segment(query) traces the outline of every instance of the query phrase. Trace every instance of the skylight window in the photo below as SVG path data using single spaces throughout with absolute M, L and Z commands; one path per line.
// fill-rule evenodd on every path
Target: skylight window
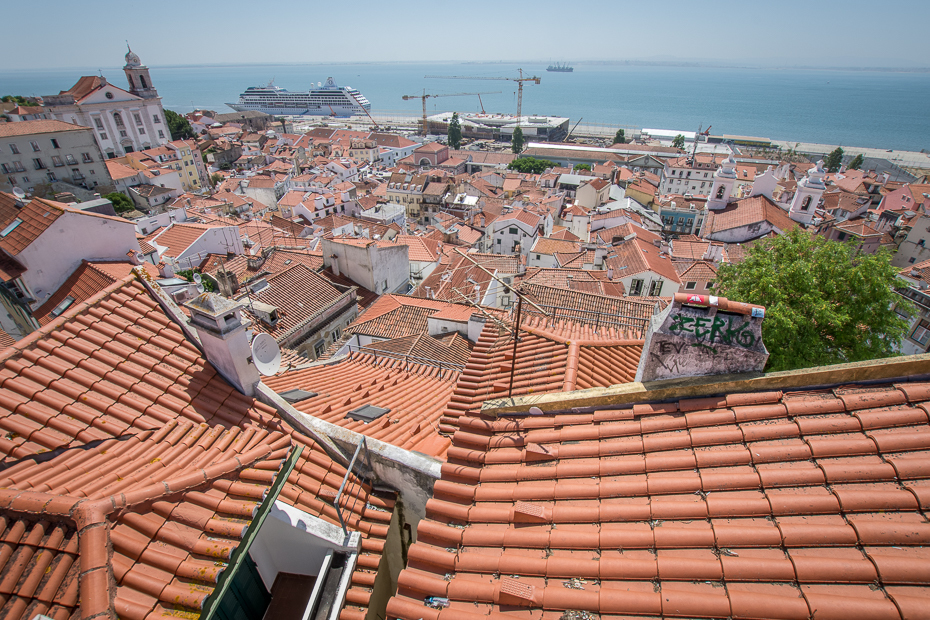
M 347 418 L 368 423 L 384 415 L 391 410 L 387 408 L 383 408 L 368 404 L 359 407 L 346 413 L 345 418 Z
M 69 296 L 55 307 L 50 313 L 52 317 L 57 317 L 63 313 L 67 308 L 75 302 L 75 298 L 73 296 Z
M 0 232 L 0 237 L 6 237 L 21 224 L 24 222 L 21 218 L 16 218 L 1 231 Z

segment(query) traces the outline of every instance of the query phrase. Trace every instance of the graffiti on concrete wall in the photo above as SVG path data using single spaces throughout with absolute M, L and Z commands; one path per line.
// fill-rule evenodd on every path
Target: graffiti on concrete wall
M 699 343 L 707 345 L 720 344 L 733 345 L 750 348 L 756 344 L 756 336 L 751 330 L 751 321 L 746 320 L 741 316 L 726 315 L 726 316 L 717 315 L 713 317 L 695 317 L 682 314 L 672 316 L 672 322 L 668 329 L 671 333 L 676 334 L 693 336 Z

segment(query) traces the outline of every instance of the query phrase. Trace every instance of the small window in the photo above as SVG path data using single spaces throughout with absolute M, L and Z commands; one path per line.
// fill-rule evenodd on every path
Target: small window
M 107 134 L 105 133 L 100 133 L 100 138 L 103 140 L 107 140 L 108 138 Z
M 34 152 L 36 152 L 40 151 L 39 143 L 35 141 L 31 141 L 30 143 Z
M 160 138 L 164 138 L 164 132 L 161 130 L 159 130 L 158 133 L 158 137 Z
M 706 288 L 709 290 L 713 288 L 714 286 L 714 281 L 708 281 L 706 284 Z
M 930 341 L 930 325 L 925 321 L 921 321 L 921 324 L 917 326 L 911 336 L 911 339 L 922 345 L 927 345 L 928 341 Z
M 64 164 L 60 157 L 58 156 L 52 156 L 52 161 L 54 166 L 56 167 L 60 167 L 64 165 Z
M 847 234 L 844 232 L 840 232 L 837 237 L 838 241 L 843 241 L 847 238 Z
M 368 423 L 377 419 L 390 412 L 390 409 L 375 406 L 373 405 L 367 404 L 346 413 L 345 418 L 351 419 Z
M 696 282 L 687 282 L 685 286 L 686 290 L 694 290 L 696 287 Z
M 9 145 L 12 153 L 14 154 L 18 154 L 20 153 L 16 144 L 11 144 Z
M 61 148 L 57 139 L 51 139 L 51 143 L 53 148 L 57 149 Z
M 85 163 L 92 163 L 93 159 L 90 153 L 82 153 L 82 161 Z
M 917 245 L 921 247 L 925 247 L 925 240 L 923 239 L 921 239 L 918 243 Z
M 518 234 L 518 229 L 515 227 L 510 227 L 508 231 L 510 233 L 508 234 L 514 235 Z
M 915 257 L 912 257 L 908 259 L 908 263 L 911 264 L 915 263 L 916 259 Z
M 101 118 L 100 117 L 96 117 L 94 118 L 95 126 L 100 130 L 104 129 L 104 125 Z
M 536 254 L 535 258 L 538 260 L 542 259 L 540 254 Z
M 66 154 L 65 159 L 66 163 L 70 165 L 75 165 L 77 164 L 76 160 L 74 156 L 70 154 Z
M 16 218 L 1 231 L 0 232 L 0 237 L 6 237 L 16 229 L 24 221 L 20 218 Z
M 155 124 L 160 124 L 161 122 L 159 115 L 155 114 L 154 116 L 153 114 L 153 120 Z
M 50 312 L 51 316 L 57 317 L 63 313 L 68 307 L 74 303 L 75 298 L 71 296 L 68 296 Z
M 136 124 L 141 126 L 143 124 L 142 119 L 139 113 L 134 113 L 134 119 L 136 123 Z
M 324 353 L 325 349 L 325 341 L 322 340 L 314 344 L 314 355 L 317 359 Z

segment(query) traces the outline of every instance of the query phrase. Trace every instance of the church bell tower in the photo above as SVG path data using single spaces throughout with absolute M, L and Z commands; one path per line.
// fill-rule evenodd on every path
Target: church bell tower
M 128 53 L 125 56 L 126 63 L 123 69 L 126 75 L 129 86 L 129 92 L 144 99 L 153 99 L 158 98 L 157 92 L 152 84 L 148 67 L 142 65 L 139 57 L 129 47 L 127 42 Z

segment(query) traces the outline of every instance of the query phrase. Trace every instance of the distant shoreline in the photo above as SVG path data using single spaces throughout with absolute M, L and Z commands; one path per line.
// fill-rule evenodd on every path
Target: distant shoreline
M 655 60 L 586 60 L 570 62 L 574 66 L 616 66 L 690 68 L 736 70 L 781 71 L 824 71 L 847 72 L 911 73 L 921 74 L 930 73 L 930 67 L 807 66 L 797 65 L 740 65 L 717 63 L 713 61 Z M 185 64 L 149 65 L 153 69 L 170 69 L 224 67 L 295 66 L 353 66 L 457 64 L 466 65 L 490 65 L 519 64 L 547 66 L 548 61 L 533 60 L 478 61 L 456 60 L 446 61 L 392 61 L 322 62 L 244 62 Z M 35 68 L 26 69 L 6 68 L 1 72 L 17 73 L 39 71 L 65 71 L 76 70 L 95 73 L 100 69 L 85 66 L 71 67 Z

